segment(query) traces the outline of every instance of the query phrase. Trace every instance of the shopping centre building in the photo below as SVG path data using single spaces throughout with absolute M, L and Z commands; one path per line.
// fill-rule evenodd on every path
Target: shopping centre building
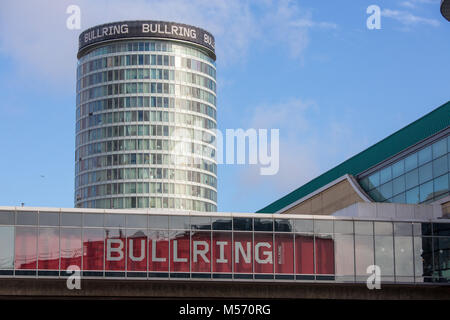
M 450 221 L 449 217 L 450 119 L 450 103 L 444 104 L 423 117 L 255 213 L 216 213 L 216 171 L 215 152 L 216 102 L 214 38 L 208 32 L 192 26 L 156 21 L 125 21 L 93 27 L 80 34 L 79 64 L 77 70 L 77 96 L 75 208 L 0 207 L 0 297 L 74 297 L 205 298 L 332 298 L 343 299 L 450 298 Z M 66 280 L 78 274 L 79 269 L 82 289 L 68 289 Z M 369 290 L 368 284 L 381 284 L 381 290 Z

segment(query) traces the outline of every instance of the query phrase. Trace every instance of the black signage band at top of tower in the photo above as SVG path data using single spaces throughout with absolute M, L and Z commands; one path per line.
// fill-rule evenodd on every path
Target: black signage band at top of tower
M 201 47 L 206 50 L 209 56 L 215 60 L 216 59 L 215 50 L 215 40 L 212 34 L 203 29 L 189 25 L 172 22 L 154 21 L 124 21 L 120 22 L 116 22 L 95 26 L 82 32 L 79 37 L 79 49 L 77 57 L 80 58 L 96 46 L 111 41 L 123 39 L 143 38 L 170 39 L 188 42 Z

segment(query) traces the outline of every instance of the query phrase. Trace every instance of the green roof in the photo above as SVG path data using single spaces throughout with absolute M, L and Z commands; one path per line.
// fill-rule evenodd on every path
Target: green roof
M 396 132 L 326 172 L 276 201 L 261 209 L 256 213 L 274 213 L 302 198 L 342 176 L 346 174 L 356 175 L 399 153 L 403 150 L 437 133 L 450 126 L 450 100 L 448 102 Z

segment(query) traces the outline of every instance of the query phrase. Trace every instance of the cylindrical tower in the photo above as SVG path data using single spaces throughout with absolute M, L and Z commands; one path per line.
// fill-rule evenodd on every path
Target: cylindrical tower
M 189 25 L 157 21 L 124 21 L 97 26 L 80 33 L 77 74 L 75 177 L 75 206 L 90 208 L 161 208 L 203 211 L 217 211 L 217 167 L 215 159 L 216 101 L 216 77 L 214 39 L 208 31 Z

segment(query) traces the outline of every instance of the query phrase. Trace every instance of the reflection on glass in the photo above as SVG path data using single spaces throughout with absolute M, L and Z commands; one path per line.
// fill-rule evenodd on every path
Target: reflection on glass
M 169 272 L 169 234 L 167 230 L 149 231 L 148 241 L 149 253 L 149 272 Z
M 439 278 L 439 281 L 443 281 L 448 282 L 450 281 L 450 237 L 439 237 L 434 239 L 434 270 L 433 275 L 435 278 Z
M 171 254 L 170 261 L 170 272 L 190 272 L 190 265 L 189 261 L 190 257 L 190 231 L 169 231 L 170 245 L 170 250 Z
M 59 228 L 39 228 L 39 238 L 38 242 L 39 248 L 38 269 L 43 270 L 59 270 Z
M 429 161 L 431 161 L 432 157 L 431 146 L 429 146 L 423 149 L 418 152 L 418 162 L 419 166 Z
M 296 272 L 298 274 L 314 274 L 314 237 L 311 235 L 307 235 L 295 234 L 295 254 L 296 260 L 295 258 Z
M 341 276 L 352 276 L 353 278 L 354 272 L 354 242 L 353 235 L 336 234 L 334 238 L 334 248 L 336 271 L 336 275 Z
M 100 271 L 104 269 L 104 233 L 103 229 L 83 229 L 83 270 Z
M 273 231 L 273 221 L 272 219 L 268 219 L 256 218 L 254 220 L 254 231 Z
M 366 274 L 367 267 L 374 264 L 374 253 L 373 244 L 374 244 L 372 236 L 355 235 L 355 255 L 356 275 L 366 278 L 367 272 Z M 355 226 L 356 228 L 356 221 Z
M 254 233 L 254 253 L 255 257 L 254 266 L 254 273 L 274 273 L 273 267 L 274 269 L 273 262 L 273 233 Z
M 414 266 L 413 243 L 413 238 L 410 236 L 395 236 L 395 272 L 397 277 L 414 277 Z
M 15 242 L 15 269 L 36 269 L 37 265 L 37 227 L 16 227 Z
M 147 236 L 146 229 L 128 229 L 127 232 L 127 271 L 147 271 Z
M 211 222 L 213 230 L 232 230 L 232 220 L 231 218 L 221 217 L 212 217 L 211 220 Z
M 313 233 L 314 231 L 314 224 L 313 220 L 301 219 L 295 219 L 295 232 L 306 233 Z
M 314 220 L 314 232 L 317 233 L 323 233 L 332 234 L 333 232 L 333 221 L 331 220 Z
M 14 226 L 0 226 L 0 269 L 12 269 L 14 266 Z
M 292 232 L 293 230 L 294 221 L 293 220 L 285 219 L 274 219 L 274 223 L 275 231 L 280 232 Z
M 294 274 L 294 248 L 293 244 L 294 238 L 292 234 L 275 234 L 275 273 L 282 274 Z
M 394 276 L 394 264 L 393 241 L 393 236 L 375 236 L 375 264 L 380 267 L 382 276 Z
M 191 233 L 191 272 L 198 272 L 211 273 L 211 232 L 205 231 L 196 231 Z
M 213 232 L 213 273 L 232 273 L 232 232 Z
M 211 218 L 208 216 L 191 216 L 191 228 L 197 230 L 211 230 Z
M 253 221 L 253 219 L 251 218 L 242 218 L 234 217 L 233 220 L 233 228 L 234 230 L 243 231 L 252 231 L 253 229 L 253 225 L 252 227 Z
M 83 231 L 79 228 L 61 228 L 60 232 L 61 252 L 61 257 L 60 266 L 61 270 L 66 270 L 70 265 L 75 265 L 81 268 L 82 244 L 81 236 Z

